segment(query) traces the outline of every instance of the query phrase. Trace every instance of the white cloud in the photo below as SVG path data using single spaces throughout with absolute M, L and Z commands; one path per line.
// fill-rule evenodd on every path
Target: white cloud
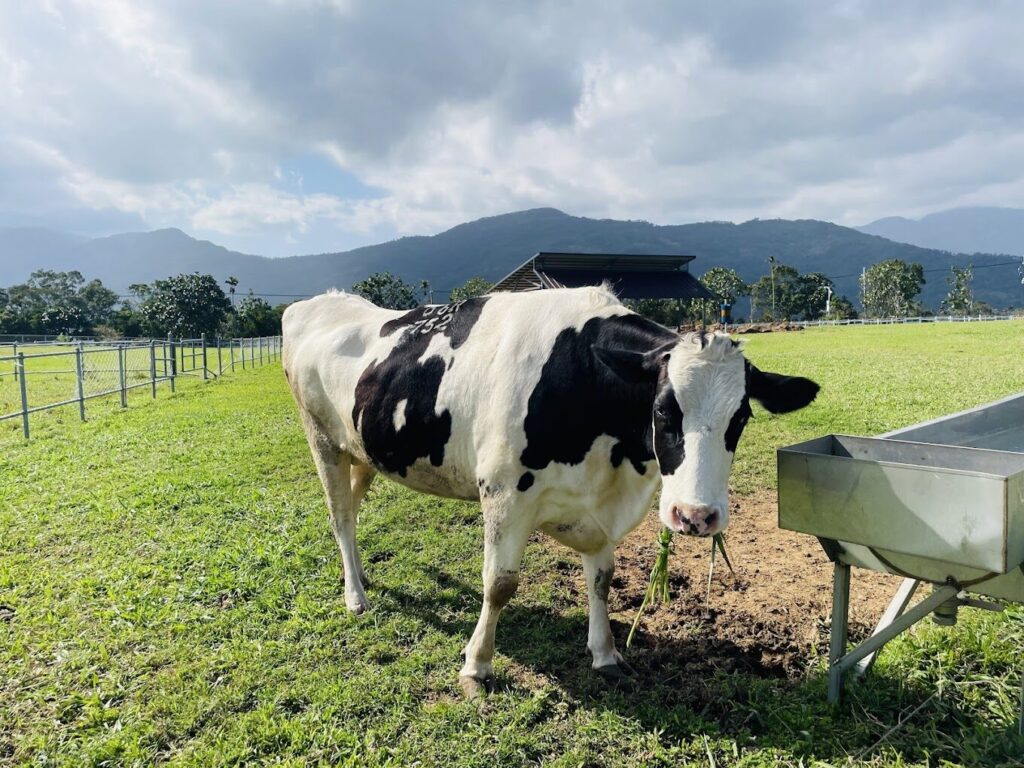
M 601 9 L 592 3 L 386 4 L 365 1 L 211 4 L 203 1 L 53 0 L 16 6 L 0 18 L 0 206 L 6 224 L 24 216 L 60 227 L 72 212 L 93 211 L 108 227 L 112 210 L 154 226 L 180 225 L 226 244 L 272 253 L 337 249 L 397 234 L 432 232 L 475 217 L 546 204 L 581 215 L 642 218 L 662 223 L 775 216 L 824 218 L 855 225 L 886 214 L 913 215 L 965 203 L 1024 206 L 1024 157 L 1020 127 L 1024 113 L 1024 61 L 1016 53 L 1024 6 L 1008 2 L 990 4 L 753 2 L 728 5 L 638 3 Z

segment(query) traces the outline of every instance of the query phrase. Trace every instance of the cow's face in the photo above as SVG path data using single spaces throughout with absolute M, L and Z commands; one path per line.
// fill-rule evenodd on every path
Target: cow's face
M 664 483 L 658 512 L 664 525 L 677 532 L 707 536 L 723 531 L 728 523 L 728 477 L 740 437 L 751 414 L 750 399 L 756 399 L 772 413 L 784 413 L 804 407 L 816 397 L 818 385 L 808 379 L 764 373 L 748 363 L 735 343 L 725 333 L 684 335 L 677 344 L 662 353 L 653 411 L 653 445 Z

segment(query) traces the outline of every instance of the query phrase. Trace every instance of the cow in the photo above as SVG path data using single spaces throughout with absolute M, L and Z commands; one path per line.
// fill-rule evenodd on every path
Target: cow
M 366 577 L 356 542 L 357 509 L 377 473 L 420 492 L 481 503 L 484 530 L 483 605 L 476 628 L 465 647 L 460 683 L 470 697 L 493 688 L 494 633 L 499 614 L 517 590 L 522 555 L 532 531 L 539 530 L 581 553 L 589 602 L 588 646 L 596 671 L 618 680 L 630 670 L 615 646 L 607 612 L 615 546 L 642 521 L 660 484 L 659 518 L 672 531 L 708 537 L 728 525 L 727 480 L 739 440 L 755 399 L 773 414 L 805 407 L 815 398 L 819 385 L 807 379 L 762 372 L 745 359 L 738 343 L 724 333 L 676 333 L 626 308 L 607 286 L 516 293 L 497 293 L 444 305 L 428 305 L 409 310 L 384 310 L 361 297 L 334 291 L 290 306 L 283 316 L 283 364 L 327 499 L 330 524 L 342 557 L 346 608 L 357 614 L 367 610 Z

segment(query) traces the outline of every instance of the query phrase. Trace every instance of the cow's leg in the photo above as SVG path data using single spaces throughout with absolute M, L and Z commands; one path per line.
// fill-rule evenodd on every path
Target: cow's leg
M 614 569 L 614 545 L 608 544 L 604 548 L 593 553 L 582 555 L 585 579 L 587 584 L 589 608 L 589 629 L 587 646 L 593 657 L 593 666 L 597 672 L 610 679 L 615 680 L 621 679 L 624 674 L 632 671 L 616 648 L 610 625 L 608 610 L 608 597 Z
M 363 613 L 369 606 L 364 590 L 362 568 L 356 545 L 356 505 L 354 501 L 357 475 L 353 476 L 352 457 L 334 444 L 311 416 L 303 412 L 303 422 L 318 474 L 324 488 L 329 512 L 329 521 L 341 554 L 344 574 L 346 604 L 349 610 L 357 614 Z
M 352 505 L 357 521 L 359 506 L 366 492 L 377 474 L 373 467 L 353 460 L 351 464 L 351 475 Z M 360 581 L 364 588 L 369 586 L 369 581 L 363 568 L 357 544 L 354 543 L 353 547 L 356 566 Z
M 530 531 L 524 520 L 525 514 L 497 514 L 484 505 L 485 542 L 483 576 L 484 596 L 482 611 L 474 632 L 464 650 L 465 662 L 459 676 L 462 688 L 470 698 L 493 690 L 494 681 L 492 661 L 495 648 L 495 630 L 500 612 L 513 596 L 518 586 L 522 558 Z

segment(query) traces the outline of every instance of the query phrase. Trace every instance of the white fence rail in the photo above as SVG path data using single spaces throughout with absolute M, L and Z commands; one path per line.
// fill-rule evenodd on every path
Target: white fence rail
M 979 322 L 1024 319 L 1023 315 L 989 315 L 967 316 L 950 316 L 939 315 L 933 316 L 894 318 L 865 318 L 836 320 L 790 321 L 793 325 L 812 326 L 855 325 L 878 325 L 901 324 L 930 323 L 950 323 Z
M 209 380 L 239 369 L 259 366 L 281 359 L 281 336 L 226 339 L 152 339 L 111 342 L 100 341 L 0 343 L 0 422 L 21 418 L 23 437 L 30 438 L 30 415 L 77 404 L 81 421 L 86 421 L 86 401 L 99 397 L 119 395 L 122 408 L 128 406 L 128 393 L 135 389 L 150 388 L 152 398 L 157 398 L 158 384 L 166 383 L 172 393 L 179 377 L 188 376 Z

